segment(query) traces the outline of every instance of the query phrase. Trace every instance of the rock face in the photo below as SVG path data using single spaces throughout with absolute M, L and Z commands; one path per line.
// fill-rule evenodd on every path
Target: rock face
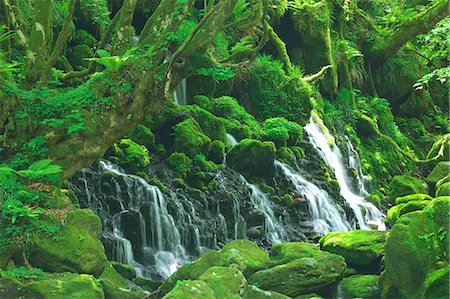
M 101 229 L 101 219 L 88 209 L 78 210 L 67 212 L 67 223 L 64 227 L 59 219 L 53 215 L 48 218 L 49 224 L 54 225 L 57 229 L 56 237 L 50 236 L 41 236 L 35 239 L 29 250 L 29 259 L 32 265 L 49 272 L 70 272 L 90 274 L 97 276 L 102 272 L 107 260 L 102 243 L 99 240 Z
M 241 173 L 248 176 L 269 177 L 274 173 L 274 162 L 276 150 L 275 146 L 273 142 L 263 142 L 252 139 L 243 139 L 231 149 L 227 157 L 230 167 Z
M 249 278 L 249 283 L 258 285 L 262 289 L 275 291 L 291 297 L 314 292 L 321 293 L 325 293 L 331 289 L 332 285 L 336 283 L 342 279 L 346 266 L 345 260 L 340 256 L 332 254 L 328 254 L 315 258 L 303 258 L 297 259 L 286 264 L 281 265 L 265 270 L 258 271 Z
M 339 286 L 343 294 L 343 298 L 358 298 L 367 299 L 378 298 L 380 297 L 380 293 L 378 285 L 378 275 L 353 275 L 343 279 L 339 284 Z
M 343 232 L 336 232 L 330 233 L 320 239 L 320 243 L 321 249 L 329 252 L 343 256 L 349 266 L 357 268 L 364 268 L 368 270 L 378 271 L 384 250 L 383 249 L 386 238 L 386 232 L 380 231 L 373 231 L 355 230 L 357 231 Z
M 426 194 L 428 193 L 428 188 L 427 184 L 423 181 L 417 178 L 404 175 L 399 176 L 395 176 L 392 180 L 388 186 L 388 195 L 391 199 L 393 201 L 398 197 L 407 195 L 411 194 L 415 194 L 419 193 Z
M 444 271 L 440 269 L 439 264 L 447 263 L 448 251 L 448 243 L 449 219 L 448 210 L 450 202 L 450 197 L 435 198 L 430 205 L 423 210 L 409 213 L 400 217 L 390 231 L 385 244 L 385 257 L 384 261 L 385 269 L 380 277 L 381 298 L 436 298 L 432 296 L 428 297 L 424 294 L 432 294 L 435 290 L 439 293 L 446 293 L 444 298 L 448 298 L 448 279 L 439 279 Z

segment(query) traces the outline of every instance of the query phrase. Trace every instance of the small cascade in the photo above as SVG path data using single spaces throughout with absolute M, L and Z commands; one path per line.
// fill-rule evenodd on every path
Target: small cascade
M 366 201 L 363 197 L 367 195 L 367 191 L 363 188 L 359 190 L 352 190 L 351 185 L 351 179 L 347 174 L 343 158 L 340 150 L 337 145 L 330 146 L 325 135 L 312 117 L 311 118 L 310 123 L 304 127 L 305 131 L 308 133 L 309 141 L 318 152 L 327 165 L 333 170 L 337 181 L 340 187 L 340 193 L 352 209 L 356 219 L 359 229 L 371 229 L 372 224 L 377 226 L 379 230 L 384 230 L 385 228 L 383 220 L 384 216 L 382 212 L 373 204 Z M 359 159 L 352 153 L 354 161 L 350 163 L 359 163 Z M 360 182 L 363 186 L 363 181 Z
M 328 193 L 314 184 L 308 181 L 300 174 L 287 165 L 279 161 L 275 161 L 275 166 L 280 169 L 286 178 L 295 186 L 296 190 L 307 202 L 307 206 L 312 219 L 311 223 L 306 223 L 312 225 L 316 233 L 323 235 L 333 231 L 348 231 L 352 229 L 351 226 L 345 217 L 345 213 L 341 207 L 335 203 Z
M 369 193 L 366 189 L 367 177 L 363 172 L 358 152 L 355 150 L 352 144 L 347 136 L 345 136 L 346 138 L 346 143 L 348 154 L 348 164 L 350 168 L 355 170 L 356 172 L 356 177 L 355 177 L 358 189 L 363 197 L 369 195 Z
M 180 82 L 177 86 L 175 91 L 173 95 L 175 101 L 177 105 L 183 106 L 188 105 L 187 92 L 187 79 L 185 78 L 180 81 Z
M 232 146 L 236 145 L 238 143 L 235 137 L 232 135 L 228 133 L 226 135 L 228 144 Z

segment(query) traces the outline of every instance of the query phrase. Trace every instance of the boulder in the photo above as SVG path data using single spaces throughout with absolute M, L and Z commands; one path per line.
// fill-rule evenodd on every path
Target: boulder
M 448 284 L 450 275 L 449 270 L 449 265 L 444 263 L 443 268 L 432 270 L 429 272 L 425 280 L 423 288 L 424 289 L 423 294 L 423 298 L 443 299 L 447 299 L 450 297 L 449 292 L 449 286 Z
M 234 268 L 224 267 L 219 267 L 215 266 L 210 268 L 201 275 L 199 279 L 206 282 L 211 288 L 214 292 L 216 298 L 239 299 L 241 298 L 240 294 L 244 292 L 247 287 L 247 282 L 243 274 L 238 270 Z
M 348 265 L 352 267 L 370 269 L 377 272 L 381 265 L 381 260 L 384 251 L 383 249 L 386 238 L 386 232 L 382 231 L 378 231 L 354 230 L 356 231 L 344 232 L 333 232 L 328 234 L 319 240 L 321 249 L 344 257 Z
M 249 299 L 289 299 L 292 298 L 277 292 L 271 291 L 262 290 L 257 287 L 253 285 L 249 285 L 245 291 L 242 297 L 242 298 Z
M 258 271 L 249 278 L 249 283 L 258 285 L 261 289 L 278 292 L 288 296 L 293 297 L 304 294 L 315 292 L 320 294 L 327 293 L 331 290 L 333 285 L 342 279 L 346 266 L 344 258 L 334 254 L 328 254 L 320 257 L 312 258 L 305 258 L 297 259 L 286 264 L 281 265 L 265 270 Z
M 123 139 L 118 143 L 114 144 L 113 149 L 113 161 L 119 165 L 134 173 L 136 173 L 141 170 L 142 170 L 150 164 L 150 158 L 148 150 L 145 146 L 140 145 L 130 139 Z
M 421 201 L 411 201 L 404 203 L 399 204 L 389 209 L 386 216 L 385 221 L 389 226 L 393 226 L 400 216 L 401 216 L 407 213 L 419 210 L 421 210 L 429 205 L 432 202 L 429 200 L 423 200 Z
M 266 252 L 260 248 L 257 244 L 248 240 L 235 240 L 228 243 L 221 249 L 220 253 L 221 257 L 219 263 L 220 266 L 230 266 L 238 269 L 247 277 L 259 270 L 265 269 L 270 266 L 270 259 Z
M 287 242 L 273 245 L 271 249 L 270 255 L 271 261 L 273 266 L 284 264 L 300 258 L 313 258 L 322 256 L 329 253 L 324 251 L 320 251 L 318 247 L 314 244 L 303 242 Z
M 115 299 L 127 298 L 134 299 L 142 298 L 147 294 L 141 288 L 130 281 L 121 276 L 111 264 L 108 264 L 99 278 L 100 283 L 103 287 L 106 298 Z
M 154 147 L 155 143 L 155 136 L 152 132 L 151 129 L 141 124 L 138 124 L 130 133 L 129 135 L 131 139 L 132 140 L 140 145 L 144 146 L 148 149 L 150 149 Z
M 187 107 L 191 113 L 193 117 L 199 124 L 203 132 L 207 136 L 212 140 L 218 140 L 223 142 L 227 141 L 226 133 L 226 129 L 224 124 L 220 118 L 214 115 L 208 111 L 198 106 L 194 105 L 195 106 L 189 106 Z
M 441 262 L 447 263 L 449 236 L 448 238 L 449 224 L 449 217 L 448 213 L 450 201 L 450 196 L 435 198 L 430 205 L 421 211 L 417 211 L 406 214 L 400 217 L 390 231 L 385 244 L 385 256 L 384 261 L 385 269 L 382 273 L 379 281 L 382 298 L 421 298 L 425 290 L 432 291 L 425 284 L 427 277 L 434 281 L 433 290 L 439 287 L 448 288 L 448 280 L 444 280 L 446 286 L 442 286 L 443 280 L 434 280 L 430 278 L 434 269 L 435 264 Z
M 395 203 L 396 205 L 413 201 L 432 200 L 432 198 L 430 195 L 426 194 L 411 194 L 409 195 L 398 197 L 395 199 Z
M 427 184 L 423 181 L 417 178 L 405 175 L 395 176 L 389 184 L 387 192 L 389 197 L 393 201 L 398 197 L 405 196 L 405 195 L 421 193 L 422 194 L 428 194 L 428 188 Z
M 268 178 L 272 176 L 274 172 L 274 162 L 276 150 L 275 146 L 273 142 L 263 142 L 252 139 L 242 139 L 239 143 L 232 147 L 227 157 L 228 165 L 235 170 L 247 176 L 252 176 Z
M 118 262 L 112 261 L 111 264 L 118 273 L 123 277 L 130 280 L 136 278 L 136 270 L 131 266 L 127 264 L 123 264 Z
M 185 281 L 181 282 L 175 287 L 167 294 L 162 299 L 210 299 L 215 298 L 214 292 L 210 286 L 205 282 L 201 280 L 194 280 L 192 281 Z
M 448 175 L 450 171 L 450 162 L 448 161 L 441 161 L 436 165 L 426 179 L 426 182 L 431 184 L 435 184 L 440 180 Z
M 70 272 L 90 274 L 97 276 L 101 274 L 106 263 L 106 257 L 103 246 L 98 238 L 101 231 L 101 219 L 88 209 L 69 211 L 67 214 L 67 223 L 65 227 L 56 215 L 51 214 L 45 217 L 46 225 L 53 226 L 57 228 L 56 234 L 52 236 L 41 234 L 32 240 L 29 250 L 29 259 L 31 264 L 44 270 L 50 272 Z
M 212 143 L 211 148 L 208 154 L 208 159 L 212 161 L 217 164 L 222 164 L 224 158 L 225 152 L 225 145 L 222 141 L 218 140 L 214 140 Z
M 378 275 L 353 275 L 343 279 L 339 284 L 340 289 L 343 294 L 343 298 L 352 298 L 371 299 L 380 298 L 380 291 L 378 285 Z
M 183 152 L 184 153 L 191 158 L 200 153 L 207 155 L 210 149 L 211 145 L 211 139 L 204 134 L 199 124 L 195 119 L 191 117 L 179 123 L 173 127 L 174 145 L 174 149 L 179 152 Z
M 450 182 L 445 182 L 438 187 L 436 191 L 436 197 L 445 196 L 450 196 Z

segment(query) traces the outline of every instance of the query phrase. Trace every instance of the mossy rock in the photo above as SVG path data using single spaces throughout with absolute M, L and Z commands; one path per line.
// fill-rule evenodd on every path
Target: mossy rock
M 103 273 L 99 277 L 100 282 L 103 287 L 106 298 L 115 299 L 127 298 L 134 299 L 142 298 L 147 294 L 141 288 L 125 278 L 117 271 L 113 265 L 109 264 L 104 268 Z
M 11 277 L 0 277 L 0 298 L 6 298 L 4 299 L 15 298 L 20 298 L 21 294 L 20 295 L 20 291 L 23 287 L 23 284 L 19 281 L 18 280 Z
M 176 151 L 185 153 L 188 157 L 193 157 L 197 154 L 201 153 L 207 155 L 210 149 L 211 145 L 211 139 L 204 134 L 199 124 L 195 119 L 191 117 L 178 124 L 173 127 L 174 135 L 174 148 Z
M 178 152 L 175 152 L 171 154 L 167 160 L 167 162 L 170 168 L 175 171 L 182 175 L 183 178 L 186 178 L 188 173 L 191 171 L 192 161 L 186 154 Z
M 252 275 L 248 280 L 250 284 L 257 284 L 261 289 L 275 291 L 291 297 L 315 292 L 320 294 L 329 291 L 333 285 L 342 279 L 346 266 L 344 258 L 334 254 L 328 254 L 320 257 L 312 258 L 303 258 L 292 261 L 286 264 L 281 265 L 265 270 L 259 271 Z
M 186 280 L 195 280 L 199 278 L 205 271 L 211 267 L 218 265 L 221 257 L 221 254 L 217 251 L 212 250 L 202 255 L 200 258 L 193 262 L 187 263 L 180 267 L 179 269 L 163 282 L 163 283 L 158 289 L 162 294 L 166 294 L 175 287 L 177 281 Z
M 208 154 L 208 159 L 212 161 L 217 164 L 221 164 L 223 161 L 225 154 L 225 145 L 222 141 L 218 140 L 214 140 L 211 145 L 211 148 Z
M 219 263 L 220 266 L 228 266 L 233 267 L 238 269 L 247 277 L 256 272 L 257 271 L 268 268 L 270 265 L 270 259 L 266 252 L 260 248 L 257 244 L 248 240 L 235 240 L 228 243 L 221 249 L 220 253 L 221 257 Z
M 189 106 L 189 110 L 194 119 L 198 122 L 203 132 L 207 136 L 212 140 L 218 140 L 224 142 L 227 140 L 226 133 L 226 129 L 224 124 L 220 118 L 214 115 L 208 111 L 198 106 Z
M 448 264 L 444 264 L 443 268 L 438 269 L 434 269 L 429 272 L 425 280 L 424 285 L 423 298 L 443 299 L 447 299 L 450 297 L 449 292 L 449 281 L 450 275 L 449 270 L 450 268 Z
M 422 210 L 409 213 L 400 217 L 390 231 L 385 244 L 385 256 L 384 261 L 385 269 L 381 275 L 379 281 L 382 298 L 420 298 L 424 291 L 424 284 L 429 272 L 434 269 L 434 265 L 439 262 L 447 263 L 449 235 L 449 214 L 450 196 L 435 198 L 428 207 Z M 448 289 L 448 281 L 446 281 L 446 286 Z
M 393 202 L 398 197 L 399 197 L 411 194 L 418 194 L 416 193 L 424 194 L 428 194 L 428 188 L 427 184 L 423 181 L 417 178 L 405 175 L 395 176 L 389 184 L 388 187 L 387 193 L 390 198 Z
M 263 142 L 252 139 L 243 139 L 231 149 L 227 156 L 227 161 L 230 167 L 243 174 L 249 176 L 268 178 L 272 177 L 274 173 L 274 164 L 276 149 L 274 143 L 270 142 Z
M 441 161 L 436 165 L 426 179 L 426 182 L 431 184 L 435 184 L 440 180 L 448 175 L 450 171 L 450 162 L 446 161 Z
M 445 196 L 450 196 L 450 182 L 446 182 L 439 186 L 439 187 L 436 191 L 436 197 Z
M 162 282 L 163 281 L 158 281 L 150 280 L 142 278 L 135 278 L 131 281 L 135 284 L 141 287 L 141 288 L 150 292 L 154 292 L 155 291 L 161 286 Z
M 373 299 L 380 298 L 380 291 L 378 285 L 378 275 L 353 275 L 343 279 L 339 284 L 340 289 L 343 293 L 343 298 L 350 298 Z
M 263 290 L 253 285 L 249 285 L 245 291 L 242 297 L 242 298 L 249 299 L 289 299 L 292 297 L 289 297 L 280 293 L 272 291 Z
M 319 240 L 321 249 L 336 254 L 338 254 L 344 257 L 348 265 L 357 268 L 368 268 L 376 270 L 381 266 L 380 262 L 384 251 L 383 249 L 386 238 L 386 232 L 380 231 L 354 230 L 356 231 L 344 232 L 333 232 L 326 235 Z
M 290 165 L 291 167 L 295 167 L 296 163 L 296 157 L 294 153 L 290 148 L 286 147 L 282 147 L 277 150 L 277 160 L 279 160 L 284 163 Z
M 120 263 L 118 262 L 112 261 L 111 264 L 118 273 L 123 277 L 130 280 L 136 278 L 136 270 L 131 266 L 127 264 Z
M 132 140 L 140 145 L 144 146 L 148 149 L 150 149 L 154 147 L 155 143 L 155 136 L 152 132 L 151 129 L 141 124 L 138 124 L 130 133 L 129 135 L 131 140 Z
M 121 166 L 134 173 L 142 170 L 150 164 L 150 158 L 149 153 L 146 147 L 138 144 L 130 139 L 122 139 L 119 143 L 114 145 L 114 156 L 117 157 L 117 163 Z
M 41 298 L 45 299 L 58 298 L 84 299 L 88 298 L 97 299 L 103 299 L 104 297 L 103 289 L 101 285 L 93 276 L 85 274 L 61 273 L 57 274 L 47 274 L 41 280 L 33 281 L 23 286 L 20 291 L 22 298 Z
M 404 203 L 399 204 L 389 209 L 386 216 L 385 221 L 389 226 L 393 226 L 400 216 L 401 216 L 410 212 L 421 210 L 428 206 L 431 202 L 430 200 L 424 200 L 420 201 L 411 201 Z
M 303 128 L 299 124 L 290 121 L 282 117 L 278 117 L 274 118 L 271 118 L 264 120 L 263 127 L 265 131 L 263 137 L 265 140 L 274 142 L 278 147 L 287 146 L 293 146 L 297 145 L 299 141 L 303 140 Z
M 295 299 L 323 299 L 325 298 L 315 293 L 310 293 L 312 294 L 306 294 L 300 295 L 294 298 Z
M 52 225 L 56 227 L 57 231 L 54 236 L 39 235 L 39 237 L 33 238 L 29 251 L 29 259 L 32 265 L 41 268 L 45 271 L 52 272 L 70 272 L 92 274 L 96 276 L 101 274 L 106 263 L 106 257 L 102 243 L 98 239 L 101 222 L 100 218 L 88 210 L 81 210 L 68 212 L 68 221 L 66 226 L 63 226 L 59 218 L 54 215 L 46 216 L 45 220 L 48 225 Z
M 426 194 L 411 194 L 409 195 L 398 197 L 395 199 L 395 203 L 396 205 L 413 201 L 431 200 L 433 199 L 430 195 Z
M 247 288 L 247 282 L 243 274 L 238 270 L 234 268 L 224 267 L 219 267 L 215 266 L 208 269 L 199 279 L 205 281 L 213 290 L 216 298 L 239 299 L 241 298 L 240 294 Z
M 303 258 L 312 258 L 319 257 L 324 255 L 329 254 L 328 252 L 320 251 L 318 247 L 314 244 L 303 242 L 287 242 L 273 245 L 271 249 L 270 254 L 271 261 L 274 266 L 287 263 L 296 259 Z
M 191 281 L 187 281 L 181 282 L 171 291 L 162 298 L 164 299 L 210 299 L 215 298 L 214 292 L 210 286 L 205 282 L 201 280 L 195 280 Z

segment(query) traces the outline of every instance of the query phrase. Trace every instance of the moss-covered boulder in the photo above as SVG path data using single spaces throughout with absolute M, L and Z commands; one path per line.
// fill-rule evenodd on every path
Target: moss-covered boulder
M 378 275 L 353 275 L 343 279 L 339 284 L 340 290 L 341 288 L 343 298 L 352 298 L 371 299 L 380 298 L 380 291 L 378 285 Z
M 445 196 L 450 196 L 450 182 L 445 182 L 438 187 L 436 191 L 436 197 Z
M 11 277 L 1 277 L 0 280 L 0 298 L 6 298 L 4 299 L 15 298 L 20 298 L 20 289 L 22 289 L 23 285 L 21 282 Z
M 441 161 L 436 165 L 426 179 L 426 182 L 430 184 L 435 184 L 440 180 L 449 174 L 450 170 L 450 162 L 446 161 Z
M 428 274 L 425 280 L 423 288 L 423 298 L 443 299 L 447 299 L 450 297 L 449 292 L 449 281 L 450 275 L 449 271 L 450 265 L 443 263 L 443 267 L 435 270 L 431 270 Z
M 242 298 L 249 299 L 289 299 L 292 297 L 289 297 L 280 293 L 272 291 L 263 290 L 253 285 L 249 285 L 242 296 Z
M 221 164 L 223 161 L 225 154 L 225 145 L 222 141 L 218 140 L 214 140 L 211 145 L 211 148 L 208 154 L 208 159 L 212 161 L 217 164 Z
M 432 198 L 430 195 L 426 194 L 411 194 L 409 195 L 398 197 L 395 199 L 395 203 L 396 205 L 413 201 L 432 200 Z
M 142 124 L 138 124 L 130 133 L 129 135 L 131 139 L 132 140 L 140 145 L 144 146 L 148 149 L 150 149 L 154 147 L 155 143 L 155 136 L 152 132 L 151 129 Z
M 234 268 L 224 267 L 219 267 L 215 266 L 210 268 L 204 273 L 200 277 L 199 279 L 205 281 L 211 288 L 214 292 L 216 298 L 239 299 L 241 298 L 240 294 L 242 294 L 247 287 L 247 282 L 243 274 L 238 270 Z
M 192 161 L 186 154 L 178 152 L 175 152 L 171 154 L 167 160 L 167 162 L 170 168 L 175 171 L 179 173 L 183 178 L 186 178 L 188 173 L 191 171 Z
M 227 140 L 226 133 L 226 129 L 224 124 L 222 120 L 208 111 L 198 106 L 189 106 L 189 110 L 194 119 L 198 122 L 203 132 L 207 136 L 212 140 L 218 140 L 224 142 Z
M 238 269 L 247 277 L 259 270 L 265 269 L 270 266 L 270 259 L 267 253 L 263 250 L 256 244 L 248 240 L 235 240 L 228 243 L 222 248 L 220 252 L 221 256 L 219 264 L 222 266 L 228 266 L 233 267 Z
M 393 201 L 398 197 L 405 196 L 405 195 L 421 193 L 422 194 L 428 194 L 428 188 L 427 184 L 423 181 L 417 178 L 405 175 L 395 176 L 389 184 L 387 192 L 389 197 Z
M 270 118 L 264 121 L 263 125 L 264 131 L 263 139 L 274 142 L 278 147 L 287 146 L 294 146 L 303 139 L 303 128 L 299 124 L 290 121 L 282 117 L 275 118 Z
M 276 150 L 274 143 L 270 142 L 263 142 L 252 139 L 243 139 L 230 150 L 227 157 L 227 161 L 230 167 L 243 174 L 248 176 L 252 176 L 268 178 L 272 176 L 274 172 L 274 162 Z
M 57 228 L 54 236 L 49 236 L 41 234 L 39 237 L 34 238 L 29 249 L 29 259 L 32 265 L 49 272 L 70 272 L 92 274 L 96 276 L 101 274 L 106 263 L 106 257 L 102 243 L 98 240 L 101 230 L 101 219 L 90 210 L 85 209 L 67 212 L 67 224 L 65 226 L 56 215 L 50 215 L 46 217 L 46 225 Z
M 400 216 L 401 216 L 407 213 L 419 210 L 421 210 L 429 205 L 432 202 L 429 200 L 423 200 L 421 201 L 411 201 L 404 203 L 399 204 L 389 209 L 386 216 L 385 221 L 389 226 L 393 226 Z
M 386 238 L 386 232 L 379 231 L 354 230 L 356 231 L 344 232 L 333 232 L 328 234 L 319 240 L 321 249 L 335 254 L 338 254 L 344 257 L 348 265 L 357 268 L 365 268 L 377 271 L 380 266 L 381 259 L 384 251 L 383 249 Z
M 174 144 L 174 148 L 176 151 L 185 153 L 188 157 L 193 157 L 197 154 L 201 153 L 207 155 L 210 149 L 211 145 L 211 139 L 204 134 L 199 124 L 195 119 L 191 117 L 179 123 L 173 127 Z
M 138 144 L 130 139 L 122 139 L 120 142 L 115 144 L 113 148 L 113 155 L 115 158 L 113 159 L 116 163 L 130 171 L 135 173 L 142 170 L 150 164 L 150 158 L 149 153 L 146 147 Z
M 162 299 L 207 299 L 216 298 L 212 289 L 207 283 L 201 280 L 195 280 L 189 281 L 181 282 L 167 294 Z
M 400 217 L 390 231 L 385 244 L 385 256 L 384 261 L 385 269 L 381 275 L 379 281 L 382 298 L 421 298 L 426 288 L 425 283 L 426 279 L 435 271 L 435 264 L 442 262 L 447 264 L 449 235 L 449 214 L 450 196 L 435 198 L 432 203 L 426 208 L 421 211 L 417 211 L 409 213 Z M 434 290 L 439 287 L 448 288 L 448 280 L 440 280 L 438 279 L 433 287 Z M 445 286 L 440 285 L 445 282 Z
M 262 289 L 275 291 L 291 297 L 315 292 L 320 294 L 329 292 L 333 285 L 342 279 L 346 266 L 344 258 L 340 256 L 332 254 L 328 254 L 320 257 L 312 258 L 303 258 L 292 261 L 286 264 L 281 265 L 265 270 L 258 271 L 249 278 L 249 283 L 258 285 Z
M 98 299 L 103 299 L 104 295 L 102 287 L 98 281 L 93 276 L 85 274 L 60 273 L 58 274 L 47 274 L 41 279 L 23 285 L 20 291 L 22 298 L 41 298 L 45 299 L 56 298 L 64 298 L 83 299 L 87 298 Z
M 165 280 L 158 290 L 163 294 L 168 293 L 175 286 L 177 281 L 186 280 L 195 280 L 199 278 L 205 271 L 211 267 L 218 265 L 221 257 L 220 252 L 212 250 L 204 254 L 198 259 L 196 261 L 185 264 L 181 267 L 174 273 L 170 277 Z
M 287 242 L 273 245 L 271 249 L 270 254 L 271 261 L 274 266 L 287 263 L 296 259 L 303 258 L 313 258 L 321 256 L 328 254 L 328 252 L 320 251 L 318 247 L 314 244 L 303 242 Z
M 105 268 L 103 272 L 99 277 L 99 281 L 103 287 L 104 293 L 106 298 L 115 299 L 127 298 L 134 299 L 142 298 L 147 294 L 141 288 L 130 281 L 126 279 L 116 271 L 115 267 L 109 264 Z
M 111 264 L 118 273 L 123 277 L 130 280 L 136 278 L 136 270 L 131 266 L 127 264 L 120 263 L 118 262 L 112 261 Z

